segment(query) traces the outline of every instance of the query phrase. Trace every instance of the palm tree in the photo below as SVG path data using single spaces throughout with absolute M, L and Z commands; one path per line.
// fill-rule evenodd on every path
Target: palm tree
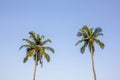
M 78 33 L 77 32 L 77 36 L 81 38 L 75 45 L 79 45 L 78 44 L 83 42 L 84 43 L 82 47 L 80 49 L 81 53 L 83 54 L 85 50 L 86 47 L 88 47 L 91 54 L 92 63 L 92 67 L 94 76 L 94 80 L 96 80 L 96 75 L 94 65 L 94 55 L 95 49 L 93 48 L 95 48 L 94 44 L 97 43 L 100 47 L 101 48 L 103 49 L 104 47 L 104 43 L 99 40 L 98 37 L 102 35 L 103 37 L 102 29 L 100 27 L 93 29 L 95 28 L 90 28 L 86 25 L 81 28 L 80 29 Z
M 33 80 L 35 80 L 36 72 L 36 68 L 38 64 L 39 61 L 40 63 L 42 68 L 43 62 L 43 58 L 44 56 L 48 63 L 50 61 L 50 57 L 47 53 L 46 50 L 48 50 L 52 52 L 53 53 L 54 53 L 54 49 L 48 46 L 46 46 L 44 45 L 48 42 L 52 42 L 51 41 L 50 39 L 43 40 L 44 36 L 42 36 L 38 34 L 34 33 L 36 32 L 31 31 L 30 33 L 29 31 L 30 37 L 31 39 L 32 37 L 32 40 L 28 39 L 22 39 L 28 43 L 26 44 L 21 46 L 20 49 L 24 47 L 25 49 L 26 47 L 26 55 L 23 61 L 25 63 L 28 59 L 29 57 L 33 57 L 33 58 L 35 62 L 34 71 Z

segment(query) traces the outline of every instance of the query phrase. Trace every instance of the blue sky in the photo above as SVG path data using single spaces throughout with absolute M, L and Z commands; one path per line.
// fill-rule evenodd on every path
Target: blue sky
M 25 49 L 23 49 L 19 51 L 19 47 L 23 44 L 25 44 L 26 43 L 21 40 L 24 38 L 29 38 L 29 36 L 28 32 L 31 31 L 35 31 L 35 32 L 45 36 L 46 39 L 49 38 L 52 40 L 52 44 L 47 44 L 55 49 L 55 54 L 50 53 L 51 59 L 51 63 L 47 63 L 44 59 L 44 64 L 42 69 L 39 64 L 37 68 L 37 71 L 36 80 L 93 80 L 93 75 L 91 65 L 91 58 L 88 50 L 87 49 L 83 56 L 79 51 L 80 45 L 75 47 L 75 43 L 80 39 L 76 37 L 77 30 L 83 26 L 83 25 L 87 25 L 91 27 L 101 27 L 103 30 L 104 36 L 99 38 L 104 42 L 105 46 L 104 50 L 98 49 L 100 48 L 96 46 L 95 57 L 95 67 L 97 76 L 97 80 L 120 80 L 120 62 L 119 64 L 120 58 L 119 44 L 120 38 L 120 4 L 119 6 L 120 2 L 119 0 L 0 0 L 0 45 L 1 43 L 0 50 L 0 56 L 1 54 L 0 63 L 0 80 L 32 80 L 34 67 L 34 62 L 32 58 L 30 58 L 28 62 L 24 64 L 22 61 L 26 53 L 25 54 Z

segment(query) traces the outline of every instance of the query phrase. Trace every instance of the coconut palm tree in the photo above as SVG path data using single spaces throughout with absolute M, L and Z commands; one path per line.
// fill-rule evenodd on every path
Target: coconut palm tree
M 80 50 L 82 54 L 85 52 L 85 48 L 88 47 L 91 55 L 92 63 L 92 67 L 94 76 L 94 80 L 96 80 L 96 74 L 94 66 L 94 56 L 95 48 L 94 44 L 97 43 L 100 47 L 101 48 L 103 49 L 104 47 L 104 43 L 99 40 L 98 37 L 102 35 L 103 37 L 102 29 L 100 27 L 93 29 L 95 28 L 90 28 L 86 25 L 84 26 L 81 28 L 80 27 L 78 34 L 77 32 L 77 36 L 81 38 L 75 45 L 79 45 L 78 44 L 83 42 L 84 44 L 83 45 L 80 49 Z
M 38 64 L 38 61 L 41 65 L 42 68 L 43 63 L 43 56 L 47 61 L 48 63 L 50 61 L 50 57 L 47 53 L 46 50 L 48 50 L 52 52 L 53 53 L 54 53 L 54 49 L 48 46 L 46 46 L 44 45 L 48 42 L 52 42 L 51 41 L 50 39 L 43 40 L 44 36 L 42 36 L 38 34 L 34 33 L 36 32 L 31 31 L 30 33 L 29 31 L 30 36 L 30 39 L 24 39 L 22 39 L 28 43 L 26 44 L 21 46 L 20 49 L 24 47 L 25 49 L 26 47 L 26 55 L 23 61 L 25 63 L 28 59 L 29 57 L 33 57 L 33 58 L 35 62 L 34 71 L 33 80 L 35 80 L 36 72 L 36 68 Z M 31 39 L 32 37 L 32 40 L 29 40 Z

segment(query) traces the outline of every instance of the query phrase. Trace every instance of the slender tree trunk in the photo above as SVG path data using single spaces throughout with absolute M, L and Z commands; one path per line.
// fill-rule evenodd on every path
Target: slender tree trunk
M 91 48 L 91 54 L 92 64 L 92 68 L 94 76 L 94 80 L 96 80 L 96 74 L 94 66 L 94 54 Z
M 35 80 L 36 75 L 36 71 L 37 63 L 37 52 L 36 54 L 36 58 L 35 62 L 34 71 L 33 80 Z

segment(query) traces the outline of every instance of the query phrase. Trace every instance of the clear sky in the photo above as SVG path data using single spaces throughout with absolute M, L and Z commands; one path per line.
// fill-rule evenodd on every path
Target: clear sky
M 55 49 L 55 54 L 49 53 L 51 57 L 51 59 L 50 63 L 47 63 L 45 59 L 44 62 L 43 68 L 40 67 L 40 64 L 37 68 L 37 71 L 36 80 L 93 80 L 93 75 L 91 65 L 91 59 L 90 54 L 88 50 L 87 49 L 83 56 L 78 49 L 82 46 L 75 46 L 75 43 L 80 39 L 76 37 L 77 32 L 78 32 L 79 27 L 80 29 L 83 25 L 87 25 L 90 27 L 101 27 L 103 30 L 104 36 L 99 38 L 103 41 L 105 45 L 105 47 L 102 51 L 99 47 L 96 46 L 95 55 L 95 67 L 97 76 L 97 80 L 120 80 L 120 42 L 119 44 L 120 38 L 120 0 L 0 0 L 0 57 L 0 80 L 32 80 L 33 78 L 34 62 L 32 58 L 29 59 L 27 63 L 23 64 L 23 59 L 26 53 L 25 49 L 23 49 L 19 51 L 19 47 L 26 43 L 21 39 L 25 38 L 29 38 L 29 36 L 28 32 L 31 31 L 35 31 L 35 32 L 45 36 L 45 39 L 49 38 L 52 40 L 52 44 L 47 44 Z

